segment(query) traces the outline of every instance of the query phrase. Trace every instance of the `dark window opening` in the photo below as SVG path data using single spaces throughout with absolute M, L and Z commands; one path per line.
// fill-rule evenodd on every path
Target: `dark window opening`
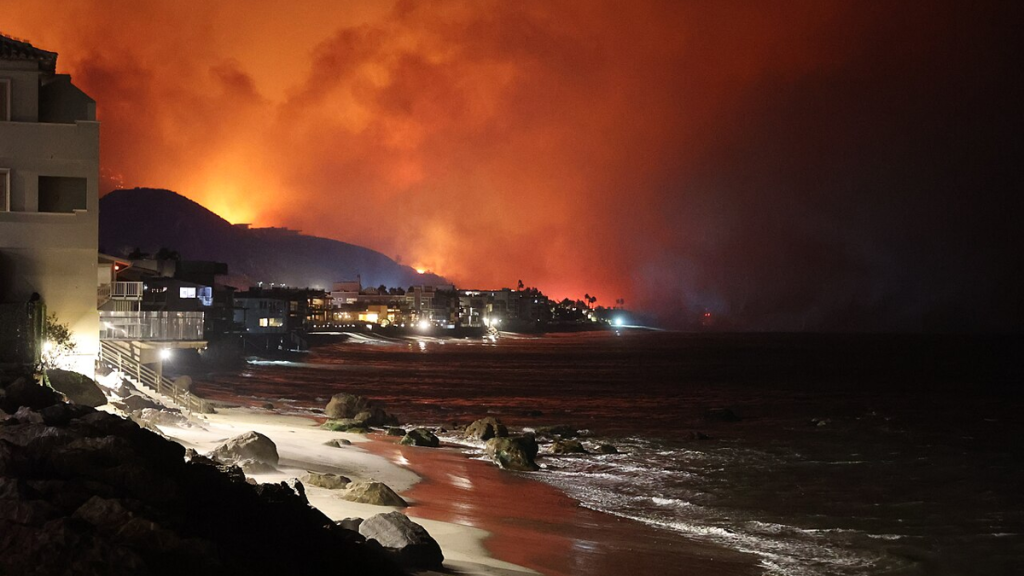
M 39 176 L 39 212 L 60 213 L 70 213 L 76 210 L 85 210 L 87 206 L 86 178 L 59 177 Z

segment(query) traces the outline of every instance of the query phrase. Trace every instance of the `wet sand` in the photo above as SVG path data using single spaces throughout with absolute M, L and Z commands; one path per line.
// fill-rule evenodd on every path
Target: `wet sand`
M 404 495 L 415 504 L 406 510 L 409 516 L 473 526 L 492 533 L 483 544 L 493 556 L 500 560 L 532 569 L 548 576 L 588 575 L 595 576 L 694 574 L 713 576 L 761 574 L 755 557 L 714 546 L 695 542 L 675 533 L 584 508 L 557 489 L 523 474 L 504 471 L 489 463 L 467 457 L 456 448 L 431 449 L 397 445 L 394 438 L 373 435 L 376 441 L 362 445 L 368 450 L 409 468 L 423 478 Z

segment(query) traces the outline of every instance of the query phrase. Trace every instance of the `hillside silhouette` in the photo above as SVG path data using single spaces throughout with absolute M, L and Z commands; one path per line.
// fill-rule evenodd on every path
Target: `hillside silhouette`
M 228 263 L 233 285 L 260 282 L 330 289 L 332 282 L 361 276 L 364 287 L 383 285 L 405 287 L 421 284 L 446 284 L 445 278 L 432 274 L 420 274 L 410 267 L 401 265 L 379 252 L 354 244 L 277 229 L 248 229 L 233 225 L 199 204 L 172 191 L 159 189 L 137 188 L 113 191 L 100 199 L 99 245 L 102 252 L 116 256 L 126 256 L 137 248 L 152 254 L 164 247 L 177 251 L 184 260 L 208 260 Z

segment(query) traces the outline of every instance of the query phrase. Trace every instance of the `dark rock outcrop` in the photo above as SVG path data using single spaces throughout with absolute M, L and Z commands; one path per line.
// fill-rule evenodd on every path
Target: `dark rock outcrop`
M 534 462 L 538 451 L 538 446 L 535 438 L 531 433 L 523 436 L 490 438 L 486 444 L 485 449 L 486 455 L 503 469 L 521 471 L 536 471 L 540 467 Z
M 325 445 L 339 448 L 352 445 L 352 441 L 345 439 L 332 439 L 324 443 Z
M 424 428 L 417 428 L 408 432 L 400 441 L 401 444 L 425 447 L 439 447 L 440 442 L 436 435 Z
M 383 483 L 370 481 L 371 482 L 352 482 L 340 496 L 342 498 L 350 501 L 384 506 L 405 507 L 408 505 L 402 498 L 389 487 Z
M 597 452 L 601 454 L 619 454 L 619 450 L 613 445 L 609 444 L 602 444 L 598 446 Z
M 388 552 L 394 555 L 401 565 L 414 569 L 426 569 L 441 570 L 444 557 L 440 547 L 424 528 L 400 512 L 396 511 L 373 516 L 362 521 L 358 526 L 358 532 L 368 540 L 378 543 Z
M 478 440 L 486 441 L 492 438 L 508 436 L 507 428 L 499 421 L 491 416 L 476 420 L 467 427 L 464 432 L 465 437 Z
M 279 462 L 279 456 L 274 442 L 269 438 L 257 432 L 249 431 L 226 441 L 215 449 L 210 455 L 220 461 L 226 463 L 236 463 L 240 464 L 246 461 L 252 461 L 276 467 Z
M 579 440 L 557 440 L 550 445 L 550 452 L 553 454 L 587 454 L 588 452 Z
M 331 398 L 324 411 L 325 415 L 330 419 L 329 423 L 334 422 L 336 426 L 361 427 L 365 428 L 397 425 L 398 421 L 396 417 L 388 414 L 382 407 L 375 405 L 368 399 L 361 396 L 345 393 L 338 393 Z
M 198 455 L 186 462 L 184 448 L 122 418 L 84 406 L 61 403 L 53 392 L 28 379 L 17 385 L 13 380 L 0 382 L 5 418 L 0 418 L 0 574 L 100 574 L 111 573 L 173 575 L 336 573 L 340 565 L 353 574 L 402 574 L 390 555 L 338 526 L 306 502 L 297 484 L 248 485 L 240 474 L 226 474 Z
M 332 396 L 325 409 L 325 415 L 329 418 L 334 419 L 355 418 L 356 415 L 367 410 L 369 406 L 369 400 L 361 396 L 345 393 L 339 393 Z
M 71 371 L 56 369 L 47 370 L 47 376 L 51 387 L 63 394 L 71 403 L 93 407 L 101 406 L 107 403 L 106 397 L 95 381 L 85 375 Z

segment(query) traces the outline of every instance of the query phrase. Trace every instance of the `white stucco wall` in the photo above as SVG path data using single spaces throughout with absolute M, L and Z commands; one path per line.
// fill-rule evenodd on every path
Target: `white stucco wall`
M 31 73 L 6 69 L 8 65 L 22 64 L 0 61 L 0 77 L 14 78 L 11 122 L 0 122 L 0 167 L 10 170 L 11 212 L 0 212 L 0 299 L 7 302 L 27 301 L 33 292 L 39 293 L 48 310 L 70 326 L 79 351 L 71 361 L 71 368 L 91 376 L 99 346 L 99 321 L 96 306 L 96 285 L 97 271 L 99 124 L 93 120 L 64 124 L 38 123 L 38 71 L 32 81 Z M 84 178 L 86 182 L 86 207 L 71 213 L 38 213 L 38 184 L 40 176 Z

